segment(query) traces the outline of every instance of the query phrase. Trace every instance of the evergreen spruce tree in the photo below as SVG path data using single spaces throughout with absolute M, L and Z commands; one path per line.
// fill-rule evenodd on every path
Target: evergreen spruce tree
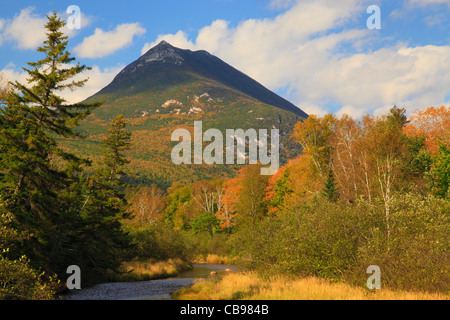
M 73 89 L 83 86 L 87 80 L 73 81 L 75 76 L 89 69 L 85 65 L 73 64 L 74 59 L 66 49 L 68 44 L 67 37 L 60 31 L 65 24 L 55 13 L 47 18 L 47 38 L 38 51 L 44 54 L 44 59 L 28 63 L 31 69 L 23 68 L 28 75 L 28 84 L 12 83 L 12 89 L 2 96 L 0 112 L 0 196 L 4 205 L 0 208 L 1 214 L 6 212 L 14 217 L 11 227 L 26 233 L 30 237 L 11 246 L 16 249 L 7 254 L 14 260 L 26 254 L 34 268 L 42 268 L 50 274 L 66 276 L 65 271 L 69 265 L 79 265 L 82 269 L 82 279 L 89 279 L 92 283 L 100 280 L 110 267 L 109 262 L 117 264 L 117 254 L 122 246 L 126 246 L 128 239 L 121 229 L 121 219 L 125 217 L 126 203 L 115 182 L 114 175 L 121 172 L 117 170 L 125 161 L 124 157 L 114 160 L 115 169 L 111 166 L 107 177 L 98 174 L 94 177 L 88 177 L 83 174 L 83 166 L 90 164 L 89 160 L 80 158 L 61 149 L 55 139 L 63 137 L 81 137 L 75 130 L 79 121 L 85 118 L 98 104 L 69 104 L 59 95 L 62 90 Z M 125 147 L 117 145 L 118 150 Z
M 339 198 L 339 194 L 338 190 L 333 171 L 334 170 L 330 169 L 329 172 L 328 176 L 325 182 L 324 186 L 322 190 L 322 195 L 326 197 L 328 199 L 333 202 L 336 202 Z
M 32 108 L 20 101 L 21 97 L 11 91 L 4 96 L 6 106 L 0 110 L 0 194 L 5 204 L 2 209 L 14 215 L 16 222 L 13 226 L 33 236 L 22 244 L 22 250 L 10 253 L 17 258 L 25 253 L 37 267 L 45 267 L 49 272 L 49 260 L 52 248 L 53 237 L 59 213 L 65 211 L 60 209 L 59 193 L 64 189 L 67 177 L 65 173 L 57 170 L 50 162 L 56 148 L 56 141 L 46 133 L 33 113 Z
M 131 135 L 126 129 L 126 123 L 121 115 L 112 121 L 107 138 L 103 141 L 104 148 L 103 152 L 104 156 L 102 163 L 95 175 L 89 178 L 89 183 L 86 190 L 86 203 L 82 211 L 82 217 L 86 223 L 82 243 L 86 244 L 81 249 L 80 255 L 90 259 L 80 261 L 80 267 L 89 269 L 91 273 L 91 278 L 85 278 L 87 284 L 100 279 L 109 280 L 104 277 L 115 272 L 121 264 L 120 259 L 126 255 L 125 249 L 130 249 L 130 239 L 123 229 L 123 220 L 128 219 L 130 215 L 124 191 L 125 185 L 120 179 L 125 173 L 123 166 L 128 163 L 124 153 L 130 148 L 130 139 Z
M 119 177 L 125 174 L 123 170 L 123 166 L 129 163 L 124 154 L 126 151 L 130 149 L 130 143 L 131 133 L 126 130 L 126 123 L 122 115 L 118 115 L 112 122 L 108 131 L 108 135 L 103 142 L 105 147 L 104 152 L 103 168 L 102 166 L 101 174 L 107 181 L 111 183 L 115 182 L 116 183 L 120 182 Z
M 69 193 L 68 187 L 71 179 L 68 169 L 88 162 L 61 150 L 55 140 L 55 136 L 72 137 L 78 136 L 73 130 L 78 121 L 87 115 L 96 105 L 67 105 L 64 99 L 57 95 L 58 91 L 83 86 L 86 80 L 77 82 L 70 82 L 71 78 L 86 70 L 87 66 L 69 65 L 74 60 L 66 50 L 68 38 L 59 30 L 66 24 L 54 14 L 48 17 L 48 22 L 45 27 L 48 31 L 46 41 L 38 49 L 45 57 L 37 62 L 29 62 L 30 69 L 23 68 L 28 75 L 28 85 L 17 82 L 11 84 L 11 90 L 4 94 L 0 117 L 0 194 L 6 205 L 2 208 L 15 216 L 15 227 L 31 235 L 30 239 L 22 244 L 21 250 L 10 253 L 18 257 L 26 253 L 35 267 L 42 267 L 49 272 L 62 273 L 64 268 L 61 261 L 70 250 L 65 246 L 72 242 L 72 230 L 76 230 L 80 222 L 72 211 L 78 206 L 64 197 Z M 54 165 L 57 159 L 65 165 L 63 170 Z
M 102 103 L 88 104 L 81 103 L 75 104 L 67 104 L 64 98 L 58 95 L 59 92 L 69 89 L 72 90 L 78 87 L 82 87 L 89 80 L 74 81 L 73 78 L 91 68 L 84 65 L 80 65 L 79 62 L 75 65 L 72 64 L 75 60 L 66 49 L 68 44 L 68 37 L 64 35 L 61 29 L 65 26 L 65 22 L 59 18 L 55 12 L 52 16 L 47 16 L 48 21 L 45 27 L 48 30 L 47 37 L 42 46 L 36 50 L 44 54 L 44 58 L 36 62 L 27 62 L 31 69 L 23 68 L 28 75 L 28 82 L 30 86 L 24 85 L 16 81 L 12 86 L 20 93 L 16 96 L 20 102 L 25 104 L 29 107 L 29 111 L 41 127 L 47 131 L 65 137 L 72 137 L 81 136 L 73 131 L 77 123 L 88 115 L 91 111 L 97 107 Z M 72 158 L 73 154 L 68 156 Z

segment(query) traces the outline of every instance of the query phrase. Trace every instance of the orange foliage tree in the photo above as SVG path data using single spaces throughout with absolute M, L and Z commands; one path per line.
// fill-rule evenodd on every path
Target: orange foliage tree
M 242 188 L 242 179 L 243 169 L 241 169 L 236 177 L 225 182 L 222 187 L 221 205 L 219 209 L 216 214 L 218 219 L 220 220 L 220 226 L 222 230 L 227 230 L 229 233 L 235 225 L 237 216 L 238 216 L 237 209 L 237 204 L 239 200 L 239 196 Z
M 436 155 L 439 149 L 440 144 L 450 145 L 450 107 L 441 106 L 440 108 L 430 107 L 423 110 L 419 110 L 410 117 L 410 122 L 404 129 L 405 134 L 410 135 L 425 135 L 425 144 L 428 150 L 434 155 Z
M 242 225 L 246 223 L 254 223 L 266 214 L 265 198 L 268 181 L 268 177 L 260 175 L 261 165 L 248 165 L 240 170 L 235 178 L 227 181 L 223 185 L 222 204 L 220 210 L 216 213 L 218 218 L 221 222 L 221 228 L 229 230 L 237 224 Z
M 305 201 L 318 194 L 327 182 L 327 177 L 330 173 L 334 176 L 340 199 L 348 203 L 354 201 L 358 196 L 363 196 L 371 202 L 374 195 L 380 195 L 388 204 L 393 189 L 400 180 L 400 175 L 405 174 L 405 164 L 414 156 L 409 149 L 408 141 L 402 131 L 407 130 L 405 111 L 394 106 L 387 115 L 376 117 L 368 114 L 358 121 L 347 115 L 338 118 L 330 114 L 321 118 L 313 115 L 303 122 L 299 122 L 295 127 L 293 138 L 304 147 L 302 155 L 291 161 L 274 176 L 270 179 L 267 191 L 267 200 L 275 206 L 270 209 L 276 212 L 280 206 L 280 193 L 289 193 L 283 196 L 282 205 L 288 202 Z M 424 122 L 415 121 L 423 128 L 427 126 L 433 129 L 426 129 L 435 142 L 437 137 L 442 140 L 448 139 L 447 119 L 448 109 L 441 108 L 437 110 L 417 113 L 424 119 L 425 115 L 433 114 L 435 118 Z
M 267 187 L 265 200 L 269 202 L 269 214 L 277 214 L 282 210 L 290 210 L 299 203 L 303 203 L 311 201 L 320 191 L 323 184 L 323 179 L 318 171 L 312 169 L 315 165 L 309 154 L 302 154 L 296 158 L 291 160 L 284 166 L 280 168 L 279 172 L 270 179 Z

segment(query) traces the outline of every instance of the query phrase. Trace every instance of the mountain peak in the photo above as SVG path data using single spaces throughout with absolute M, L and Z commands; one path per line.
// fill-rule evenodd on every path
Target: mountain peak
M 168 46 L 172 46 L 171 44 L 164 40 L 162 40 L 156 47 Z
M 142 62 L 146 64 L 148 63 L 155 62 L 169 63 L 177 65 L 181 65 L 184 61 L 184 60 L 179 51 L 181 50 L 174 47 L 170 44 L 164 40 L 157 45 L 152 48 L 139 59 Z
M 215 82 L 238 91 L 259 101 L 291 112 L 303 118 L 308 118 L 307 114 L 293 104 L 269 90 L 256 81 L 223 61 L 217 57 L 203 50 L 197 51 L 186 50 L 175 47 L 163 40 L 157 45 L 153 47 L 149 50 L 137 60 L 129 65 L 119 73 L 111 84 L 102 90 L 103 92 L 110 92 L 119 88 L 124 89 L 126 88 L 135 92 L 139 90 L 144 92 L 153 89 L 145 84 L 148 83 L 163 83 L 167 85 L 178 85 L 194 77 L 205 79 L 210 83 Z
M 143 55 L 123 69 L 109 85 L 93 96 L 91 101 L 104 101 L 103 105 L 94 111 L 93 117 L 86 119 L 83 129 L 88 134 L 89 144 L 80 145 L 80 151 L 98 142 L 106 131 L 103 126 L 99 126 L 99 121 L 111 121 L 118 113 L 131 120 L 135 146 L 130 155 L 135 165 L 129 181 L 148 184 L 153 183 L 168 187 L 177 181 L 183 183 L 190 181 L 215 179 L 233 174 L 238 167 L 232 166 L 177 166 L 171 161 L 172 131 L 181 128 L 192 128 L 194 121 L 201 120 L 204 124 L 204 129 L 215 128 L 223 132 L 229 129 L 239 129 L 246 130 L 253 128 L 269 130 L 278 129 L 280 134 L 280 163 L 284 164 L 289 159 L 298 155 L 300 148 L 289 139 L 296 123 L 308 116 L 294 105 L 263 86 L 256 81 L 212 54 L 202 50 L 196 51 L 174 47 L 165 40 L 154 46 Z

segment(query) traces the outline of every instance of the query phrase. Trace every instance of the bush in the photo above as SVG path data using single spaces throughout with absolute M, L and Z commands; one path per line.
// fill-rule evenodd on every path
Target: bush
M 356 225 L 352 216 L 343 211 L 336 205 L 330 202 L 320 202 L 310 207 L 306 206 L 297 209 L 293 212 L 280 214 L 278 218 L 266 218 L 262 223 L 242 231 L 239 233 L 237 243 L 243 245 L 241 261 L 248 267 L 258 270 L 267 275 L 281 274 L 286 275 L 318 276 L 329 278 L 339 278 L 354 262 L 357 250 L 357 236 Z
M 373 226 L 366 235 L 367 239 L 359 248 L 358 259 L 353 271 L 347 275 L 348 280 L 356 284 L 362 284 L 366 282 L 361 276 L 370 265 L 376 265 L 381 268 L 382 276 L 382 283 L 388 287 L 403 290 L 439 291 L 445 293 L 449 291 L 450 276 L 449 255 L 449 241 L 450 227 L 449 220 L 450 204 L 449 200 L 439 199 L 432 196 L 424 198 L 411 194 L 394 197 L 391 203 L 392 211 L 391 222 L 392 222 L 390 238 L 387 242 L 385 232 Z
M 229 261 L 235 254 L 234 249 L 231 243 L 232 236 L 224 233 L 215 233 L 212 237 L 208 232 L 200 233 L 196 234 L 192 232 L 186 232 L 186 242 L 188 246 L 189 257 L 197 261 L 201 261 L 204 260 L 204 262 L 208 263 L 208 256 L 215 256 L 220 257 L 216 260 Z
M 133 239 L 133 248 L 125 258 L 127 260 L 131 260 L 135 258 L 144 259 L 152 258 L 158 260 L 164 260 L 176 258 L 186 259 L 187 255 L 187 248 L 185 238 L 181 231 L 174 230 L 169 226 L 162 222 L 160 223 L 136 229 L 131 229 L 130 235 Z
M 450 280 L 449 265 L 449 246 L 448 235 L 450 231 L 449 219 L 450 201 L 433 197 L 423 198 L 417 195 L 409 194 L 394 197 L 391 202 L 390 235 L 388 240 L 384 212 L 384 204 L 380 202 L 369 203 L 363 200 L 347 205 L 336 203 L 321 199 L 310 205 L 303 205 L 289 212 L 283 212 L 276 218 L 268 218 L 250 228 L 242 230 L 237 234 L 236 245 L 239 249 L 242 264 L 265 275 L 280 274 L 302 276 L 315 276 L 347 281 L 365 287 L 368 276 L 365 272 L 370 265 L 378 265 L 382 270 L 382 284 L 394 289 L 448 292 Z
M 52 277 L 47 277 L 44 273 L 40 273 L 29 265 L 29 261 L 25 256 L 17 260 L 11 260 L 0 255 L 0 300 L 52 300 L 59 286 L 59 282 Z

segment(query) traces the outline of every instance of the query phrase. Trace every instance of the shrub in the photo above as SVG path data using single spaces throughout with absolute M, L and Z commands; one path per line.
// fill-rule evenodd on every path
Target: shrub
M 347 276 L 348 280 L 356 284 L 362 284 L 366 281 L 361 276 L 370 265 L 378 265 L 382 272 L 382 284 L 394 289 L 448 292 L 450 280 L 449 251 L 449 242 L 450 226 L 449 221 L 450 201 L 433 197 L 422 198 L 412 193 L 394 197 L 391 203 L 392 209 L 392 229 L 388 244 L 384 232 L 374 226 L 365 230 L 372 231 L 366 235 L 367 239 L 360 244 L 357 263 L 352 271 Z
M 56 281 L 55 278 L 46 276 L 44 273 L 40 273 L 29 265 L 29 261 L 25 256 L 17 260 L 11 260 L 0 255 L 0 300 L 52 300 L 59 286 L 59 281 Z
M 357 250 L 357 234 L 355 228 L 354 217 L 344 212 L 337 206 L 328 201 L 315 204 L 311 207 L 307 206 L 297 208 L 295 211 L 281 214 L 277 219 L 267 218 L 261 223 L 240 233 L 238 242 L 244 246 L 242 259 L 245 264 L 266 274 L 301 275 L 306 276 L 310 275 L 331 278 L 339 278 L 348 267 L 353 264 Z
M 158 260 L 165 260 L 173 258 L 178 258 L 185 259 L 187 255 L 187 248 L 183 234 L 181 231 L 174 230 L 169 226 L 162 222 L 160 223 L 141 228 L 131 230 L 130 234 L 133 239 L 133 248 L 125 259 L 131 260 L 137 257 L 141 259 L 151 258 Z
M 302 205 L 291 211 L 280 213 L 277 218 L 268 218 L 250 228 L 243 229 L 236 236 L 236 246 L 240 253 L 241 263 L 265 275 L 281 274 L 299 276 L 315 276 L 347 281 L 365 287 L 368 276 L 365 272 L 370 265 L 378 265 L 382 270 L 382 284 L 394 289 L 448 292 L 450 280 L 449 265 L 449 246 L 448 235 L 450 231 L 449 218 L 450 204 L 448 200 L 436 198 L 432 196 L 425 198 L 412 194 L 394 196 L 390 203 L 391 208 L 390 235 L 388 239 L 386 224 L 384 217 L 384 204 L 380 201 L 369 202 L 361 199 L 350 205 L 335 203 L 320 198 L 310 205 Z

